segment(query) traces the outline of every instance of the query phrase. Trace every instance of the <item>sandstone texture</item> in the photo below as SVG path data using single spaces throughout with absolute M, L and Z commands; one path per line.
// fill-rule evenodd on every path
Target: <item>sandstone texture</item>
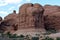
M 42 6 L 39 4 L 33 4 L 29 3 L 31 4 L 24 4 L 20 7 L 20 11 L 19 14 L 20 18 L 18 19 L 20 19 L 19 23 L 20 22 L 19 24 L 21 25 L 18 25 L 22 28 L 42 28 L 44 26 L 42 22 L 43 16 L 42 18 L 44 10 Z M 22 11 L 23 11 L 23 12 L 22 13 Z
M 45 26 L 46 27 L 49 29 L 52 28 L 56 30 L 60 31 L 60 6 L 56 6 L 46 5 L 44 7 L 45 11 L 44 12 L 44 16 L 45 22 L 44 20 Z
M 17 34 L 21 32 L 22 33 L 28 34 L 26 33 L 29 32 L 30 34 L 42 31 L 52 29 L 59 31 L 60 31 L 60 6 L 58 6 L 54 5 L 56 6 L 48 5 L 43 6 L 37 3 L 35 4 L 29 3 L 25 3 L 27 4 L 22 4 L 24 5 L 20 6 L 19 11 L 17 14 L 15 10 L 14 9 L 13 13 L 10 14 L 3 18 L 5 19 L 3 21 L 1 17 L 0 18 L 0 30 L 2 30 L 8 32 L 8 31 L 12 32 L 17 33 Z
M 1 23 L 0 25 L 2 26 L 0 26 L 2 30 L 7 31 L 7 32 L 10 31 L 16 31 L 18 27 L 18 15 L 17 15 L 15 10 L 14 9 L 13 13 L 10 14 L 6 16 L 2 22 Z

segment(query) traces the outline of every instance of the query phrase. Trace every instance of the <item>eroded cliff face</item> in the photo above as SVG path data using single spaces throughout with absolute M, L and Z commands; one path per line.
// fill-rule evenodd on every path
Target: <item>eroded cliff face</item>
M 44 10 L 44 15 L 48 15 L 53 14 L 56 12 L 59 12 L 60 10 L 60 6 L 54 6 L 50 5 L 46 5 L 44 6 L 45 12 Z
M 20 7 L 19 14 L 20 18 L 18 19 L 20 19 L 19 23 L 20 21 L 19 26 L 22 28 L 36 28 L 34 27 L 38 28 L 41 28 L 45 26 L 42 24 L 42 22 L 43 16 L 42 18 L 44 10 L 42 6 L 39 4 L 34 4 L 28 3 L 30 4 L 24 4 Z
M 32 3 L 26 3 L 26 4 L 24 4 L 19 8 L 19 13 L 17 14 L 15 10 L 13 11 L 14 12 L 6 16 L 2 22 L 2 18 L 0 17 L 0 29 L 2 29 L 3 31 L 7 31 L 7 32 L 10 31 L 10 32 L 19 33 L 22 32 L 22 31 L 20 31 L 20 30 L 23 30 L 23 32 L 30 32 L 30 31 L 32 32 L 37 30 L 37 31 L 43 30 L 44 31 L 46 29 L 46 30 L 53 29 L 57 30 L 57 31 L 60 31 L 60 6 L 51 6 L 51 5 L 45 5 L 45 6 L 42 6 L 40 4 L 37 4 L 37 3 L 36 4 L 32 4 Z M 24 30 L 27 29 L 27 30 Z M 35 29 L 37 29 L 35 30 Z M 9 30 L 7 31 L 7 30 Z M 19 31 L 18 31 L 19 30 Z
M 13 13 L 10 14 L 5 17 L 3 21 L 2 21 L 0 25 L 1 25 L 0 28 L 6 32 L 10 32 L 8 31 L 12 32 L 17 30 L 18 28 L 18 13 L 17 15 L 15 10 L 14 9 Z
M 60 6 L 57 6 L 45 5 L 44 8 L 45 9 L 44 14 L 45 22 L 44 20 L 45 26 L 48 30 L 49 29 L 52 28 L 59 31 L 60 29 Z

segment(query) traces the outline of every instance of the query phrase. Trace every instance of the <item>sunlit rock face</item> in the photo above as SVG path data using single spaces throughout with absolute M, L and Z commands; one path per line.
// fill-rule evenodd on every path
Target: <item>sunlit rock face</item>
M 54 6 L 50 5 L 46 5 L 44 6 L 45 12 L 44 10 L 44 15 L 48 15 L 53 14 L 56 12 L 59 12 L 60 10 L 60 6 Z
M 24 4 L 19 8 L 19 13 L 17 15 L 15 10 L 14 9 L 13 13 L 10 14 L 6 16 L 1 24 L 3 25 L 5 26 L 3 26 L 5 31 L 8 32 L 10 31 L 11 32 L 14 34 L 14 33 L 19 34 L 33 34 L 40 33 L 40 31 L 45 31 L 44 26 L 44 22 L 43 17 L 44 9 L 41 5 L 36 3 L 37 4 L 28 3 Z
M 13 13 L 12 13 L 8 15 L 4 18 L 4 21 L 9 21 L 9 22 L 12 26 L 13 24 L 18 25 L 19 19 L 19 17 L 15 10 L 14 9 Z
M 28 34 L 32 34 L 32 35 L 37 33 L 44 32 L 45 32 L 45 28 L 47 30 L 52 29 L 56 29 L 54 30 L 60 31 L 60 6 L 53 6 L 49 5 L 41 6 L 42 5 L 35 3 L 37 4 L 28 3 L 24 4 L 19 8 L 19 12 L 18 15 L 14 9 L 13 13 L 10 14 L 5 17 L 3 21 L 1 17 L 0 18 L 0 29 L 2 29 L 4 31 L 8 32 L 9 31 L 14 34 L 16 33 L 17 34 L 24 34 L 24 35 Z
M 16 31 L 18 28 L 18 13 L 17 15 L 15 10 L 14 9 L 13 13 L 10 14 L 6 16 L 2 22 L 1 23 L 2 29 L 7 32 L 8 32 L 11 31 L 9 32 Z
M 41 5 L 36 3 L 37 4 L 27 3 L 28 4 L 23 4 L 19 9 L 19 23 L 18 30 L 20 30 L 20 32 L 24 34 L 26 31 L 26 35 L 28 32 L 28 35 L 30 31 L 31 33 L 29 34 L 33 33 L 32 34 L 35 32 L 37 32 L 37 33 L 41 31 L 45 31 L 44 28 L 44 27 L 43 14 L 44 10 L 42 6 Z M 14 32 L 18 34 L 19 32 L 18 31 Z
M 48 30 L 52 28 L 58 31 L 60 30 L 60 6 L 57 6 L 45 5 L 44 8 L 45 9 L 44 14 L 44 19 L 45 21 L 44 22 L 45 26 Z
M 39 4 L 35 4 L 30 3 L 26 4 L 23 4 L 20 8 L 19 13 L 20 19 L 19 17 L 20 21 L 19 28 L 21 27 L 22 28 L 40 28 L 44 27 L 42 23 L 43 16 L 42 18 L 43 14 L 43 10 L 44 11 L 43 7 Z

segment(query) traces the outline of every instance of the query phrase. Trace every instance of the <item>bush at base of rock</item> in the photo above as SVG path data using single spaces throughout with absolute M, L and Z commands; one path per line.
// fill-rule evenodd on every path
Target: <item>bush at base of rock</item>
M 44 37 L 46 38 L 41 40 L 55 40 L 53 38 L 49 38 L 48 36 L 46 37 Z
M 39 40 L 39 37 L 32 37 L 32 40 Z
M 60 37 L 57 37 L 56 40 L 60 40 Z

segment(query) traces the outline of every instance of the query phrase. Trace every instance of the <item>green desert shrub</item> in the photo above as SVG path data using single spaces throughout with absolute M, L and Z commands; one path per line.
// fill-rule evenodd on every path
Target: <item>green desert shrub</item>
M 11 37 L 13 35 L 9 32 L 8 32 L 5 34 L 9 37 Z
M 48 36 L 46 37 L 44 37 L 46 38 L 41 40 L 55 40 L 53 38 L 49 38 Z
M 32 40 L 39 40 L 39 37 L 32 37 Z
M 8 36 L 6 37 L 13 38 L 17 38 L 17 35 L 16 34 L 12 34 L 9 32 L 8 31 L 6 35 Z
M 9 38 L 17 38 L 17 36 L 18 35 L 14 34 Z
M 57 31 L 53 29 L 52 29 L 48 31 L 52 33 L 57 33 Z
M 30 40 L 30 39 L 29 35 L 26 35 L 25 38 L 26 40 Z
M 60 37 L 57 37 L 56 40 L 60 40 Z
M 25 36 L 21 34 L 19 37 L 22 38 L 26 37 Z
M 48 35 L 52 33 L 57 33 L 57 31 L 55 30 L 48 30 L 48 32 L 47 30 L 45 34 L 44 32 L 44 35 Z

